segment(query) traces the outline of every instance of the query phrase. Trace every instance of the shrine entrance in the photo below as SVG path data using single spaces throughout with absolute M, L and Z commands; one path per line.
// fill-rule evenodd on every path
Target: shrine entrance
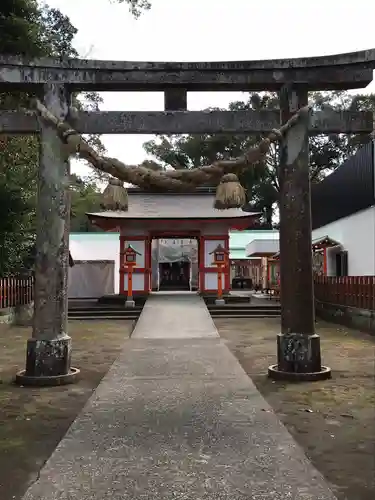
M 190 262 L 179 261 L 178 262 L 168 263 L 159 263 L 159 291 L 190 291 Z
M 199 244 L 197 238 L 189 238 L 185 237 L 165 238 L 152 239 L 151 250 L 152 291 L 196 291 L 198 288 L 198 248 Z

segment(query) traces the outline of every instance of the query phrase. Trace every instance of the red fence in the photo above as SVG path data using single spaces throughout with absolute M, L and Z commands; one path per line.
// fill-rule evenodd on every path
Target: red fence
M 361 276 L 337 277 L 315 276 L 314 281 L 315 298 L 320 301 L 335 304 L 360 308 L 375 310 L 375 276 Z M 34 281 L 33 277 L 9 277 L 7 278 L 0 278 L 0 309 L 22 305 L 30 303 L 33 299 L 33 295 Z
M 10 277 L 6 278 L 0 278 L 0 309 L 2 309 L 10 307 L 14 307 L 18 305 L 24 305 L 30 303 L 33 299 L 34 282 L 33 277 Z
M 375 276 L 359 276 L 337 277 L 315 276 L 314 281 L 315 298 L 320 301 L 329 303 L 366 309 L 375 310 Z

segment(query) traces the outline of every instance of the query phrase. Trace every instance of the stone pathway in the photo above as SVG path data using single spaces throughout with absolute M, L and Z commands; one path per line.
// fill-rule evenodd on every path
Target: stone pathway
M 132 335 L 132 339 L 172 339 L 195 338 L 219 338 L 219 334 L 204 302 L 202 298 L 195 293 L 187 292 L 178 293 L 172 292 L 159 292 L 150 296 L 146 303 Z
M 131 340 L 125 343 L 123 351 L 42 470 L 39 478 L 26 493 L 24 500 L 176 500 L 335 500 L 334 496 L 321 476 L 312 466 L 219 337 L 202 299 L 193 294 L 179 295 L 154 294 L 147 302 Z

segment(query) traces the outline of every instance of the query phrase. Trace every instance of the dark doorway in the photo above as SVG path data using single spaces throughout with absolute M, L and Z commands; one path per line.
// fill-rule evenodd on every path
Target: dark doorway
M 335 257 L 336 261 L 336 276 L 340 277 L 347 276 L 348 274 L 348 252 L 346 251 L 342 251 L 338 253 L 337 253 Z
M 190 262 L 179 261 L 178 262 L 168 263 L 159 263 L 159 291 L 190 291 Z

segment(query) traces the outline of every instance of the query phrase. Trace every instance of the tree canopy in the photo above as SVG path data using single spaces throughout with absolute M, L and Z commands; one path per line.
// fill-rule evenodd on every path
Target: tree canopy
M 35 241 L 35 218 L 38 163 L 38 138 L 33 136 L 1 135 L 0 142 L 0 276 L 21 269 Z M 47 6 L 40 6 L 36 0 L 3 0 L 0 4 L 0 53 L 9 54 L 17 54 L 35 58 L 45 56 L 78 56 L 72 44 L 75 35 L 77 31 L 67 16 L 58 10 Z M 84 216 L 86 202 L 87 210 L 99 207 L 99 193 L 95 184 L 75 177 L 72 180 L 72 228 L 78 230 L 85 230 L 89 229 Z M 0 94 L 0 109 L 14 109 L 28 105 L 28 96 L 17 92 Z M 97 109 L 101 99 L 97 93 L 87 93 L 75 99 L 77 107 Z M 89 139 L 98 149 L 103 149 L 100 139 L 94 136 Z
M 118 3 L 124 3 L 128 4 L 130 12 L 135 18 L 139 18 L 143 11 L 148 10 L 151 8 L 151 3 L 147 0 L 114 0 Z

